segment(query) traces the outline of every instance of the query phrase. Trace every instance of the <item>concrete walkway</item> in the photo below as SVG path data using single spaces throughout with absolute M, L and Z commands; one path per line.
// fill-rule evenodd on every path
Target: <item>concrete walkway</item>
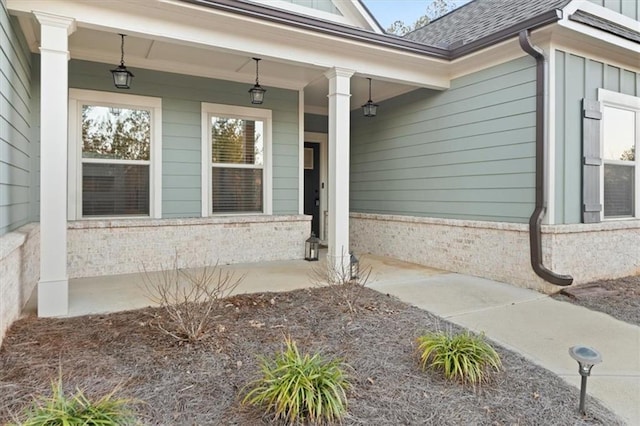
M 591 346 L 602 352 L 603 363 L 594 367 L 588 382 L 588 393 L 597 398 L 631 425 L 640 425 L 640 328 L 614 319 L 607 315 L 553 299 L 538 292 L 479 278 L 446 272 L 381 257 L 367 256 L 362 263 L 371 266 L 373 272 L 367 286 L 388 294 L 477 332 L 484 332 L 488 337 L 558 375 L 578 388 L 580 381 L 576 362 L 569 357 L 567 348 L 579 344 Z M 151 305 L 142 288 L 142 273 L 116 276 L 70 280 L 70 316 L 133 309 Z M 310 274 L 322 264 L 302 261 L 287 261 L 225 266 L 222 268 L 247 275 L 235 292 L 240 293 L 262 291 L 286 291 L 311 285 Z M 34 313 L 37 303 L 34 295 L 25 309 L 27 313 Z M 576 410 L 579 396 L 576 389 Z
M 538 292 L 479 278 L 450 273 L 444 273 L 420 279 L 408 279 L 402 282 L 391 280 L 378 280 L 369 285 L 374 289 L 394 295 L 407 302 L 477 332 L 484 332 L 488 337 L 558 375 L 571 384 L 579 388 L 580 380 L 576 363 L 568 354 L 568 347 L 580 344 L 594 347 L 602 354 L 603 363 L 593 367 L 592 374 L 588 381 L 587 392 L 601 401 L 630 425 L 640 425 L 640 328 L 615 319 L 607 315 L 553 299 Z M 576 391 L 576 405 L 580 395 Z

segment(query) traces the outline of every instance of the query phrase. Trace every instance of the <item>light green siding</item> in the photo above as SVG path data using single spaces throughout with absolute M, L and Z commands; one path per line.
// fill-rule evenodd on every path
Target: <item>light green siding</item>
M 375 118 L 363 118 L 359 111 L 352 114 L 351 189 L 351 210 L 359 212 L 514 222 L 527 222 L 534 208 L 535 189 L 535 61 L 529 57 L 522 58 L 454 80 L 450 89 L 443 92 L 418 90 L 382 103 Z
M 32 166 L 34 151 L 31 141 L 31 122 L 32 118 L 31 97 L 31 57 L 25 41 L 16 21 L 8 15 L 4 0 L 1 0 L 0 5 L 0 236 L 32 220 Z
M 304 128 L 305 132 L 328 133 L 328 117 L 324 115 L 310 114 L 304 114 Z
M 607 8 L 613 10 L 626 16 L 636 20 L 640 20 L 640 0 L 588 0 L 593 3 Z
M 201 102 L 246 106 L 250 106 L 248 92 L 251 82 L 244 84 L 141 69 L 133 69 L 135 76 L 131 89 L 125 93 L 162 97 L 163 124 L 162 207 L 163 217 L 196 217 L 201 215 Z M 298 95 L 296 91 L 269 88 L 262 107 L 273 111 L 273 214 L 298 214 Z M 114 91 L 108 64 L 71 60 L 70 65 L 70 87 L 93 90 Z
M 640 74 L 603 63 L 560 51 L 556 51 L 555 59 L 556 63 L 555 71 L 556 81 L 555 97 L 556 101 L 555 160 L 555 222 L 561 224 L 580 223 L 581 219 L 582 122 L 581 113 L 581 102 L 583 98 L 597 100 L 597 89 L 601 88 L 640 97 Z

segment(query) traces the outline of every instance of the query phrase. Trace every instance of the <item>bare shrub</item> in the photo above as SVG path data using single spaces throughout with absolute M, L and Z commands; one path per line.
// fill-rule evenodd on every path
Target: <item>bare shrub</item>
M 164 268 L 159 272 L 148 272 L 143 264 L 143 286 L 147 297 L 164 310 L 166 317 L 157 316 L 152 323 L 163 332 L 180 341 L 197 342 L 207 336 L 213 326 L 215 317 L 214 312 L 220 300 L 229 296 L 243 280 L 245 275 L 236 278 L 232 272 L 221 270 L 216 264 L 194 269 L 184 269 L 178 267 L 178 255 L 176 254 L 173 264 L 170 268 Z
M 321 287 L 328 286 L 333 292 L 340 303 L 344 303 L 351 315 L 356 315 L 358 308 L 358 300 L 371 275 L 372 269 L 370 265 L 365 265 L 361 260 L 358 273 L 354 276 L 351 269 L 351 265 L 349 261 L 335 262 L 325 257 L 317 266 L 313 267 L 310 276 L 310 280 L 313 285 Z M 342 259 L 350 259 L 352 253 L 346 254 L 342 249 Z

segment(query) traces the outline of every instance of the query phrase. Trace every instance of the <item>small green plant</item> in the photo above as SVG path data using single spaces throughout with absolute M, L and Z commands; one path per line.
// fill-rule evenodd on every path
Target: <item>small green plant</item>
M 466 331 L 452 335 L 442 332 L 434 332 L 419 336 L 417 340 L 422 370 L 429 368 L 443 371 L 445 377 L 450 380 L 458 380 L 465 384 L 477 385 L 489 380 L 490 368 L 498 372 L 502 366 L 500 358 L 498 354 L 491 345 L 486 342 L 483 334 L 477 335 Z
M 339 420 L 346 410 L 347 401 L 346 392 L 350 385 L 342 369 L 347 365 L 338 360 L 325 360 L 317 353 L 311 356 L 307 354 L 301 355 L 294 341 L 286 337 L 285 342 L 285 350 L 277 354 L 273 361 L 261 357 L 261 377 L 248 385 L 251 389 L 243 400 L 243 404 L 255 405 L 265 407 L 265 412 L 275 414 L 275 419 L 281 419 L 293 423 L 297 421 L 309 421 L 313 423 L 330 422 Z
M 33 405 L 24 412 L 24 421 L 19 424 L 23 426 L 74 426 L 78 425 L 89 426 L 133 425 L 137 423 L 133 412 L 129 406 L 133 404 L 132 400 L 115 397 L 116 389 L 95 401 L 89 400 L 82 390 L 78 389 L 75 395 L 68 396 L 64 392 L 61 377 L 56 381 L 52 381 L 51 397 L 40 396 L 35 399 Z

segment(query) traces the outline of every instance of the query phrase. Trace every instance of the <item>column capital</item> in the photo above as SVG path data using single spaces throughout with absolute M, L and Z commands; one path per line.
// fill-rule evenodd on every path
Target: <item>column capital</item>
M 63 16 L 52 14 L 46 12 L 32 11 L 33 14 L 41 26 L 46 26 L 59 28 L 66 29 L 67 36 L 71 35 L 77 28 L 75 19 Z
M 328 79 L 330 79 L 338 77 L 343 77 L 348 78 L 352 77 L 355 73 L 355 71 L 350 69 L 334 67 L 326 71 L 324 74 Z

